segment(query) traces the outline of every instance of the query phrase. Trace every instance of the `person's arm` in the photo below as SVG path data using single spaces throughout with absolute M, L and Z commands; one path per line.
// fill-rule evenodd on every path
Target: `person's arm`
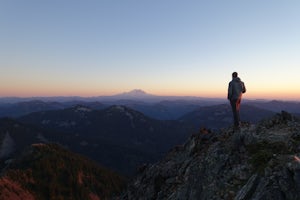
M 242 83 L 242 93 L 245 93 L 246 92 L 246 88 L 244 82 L 240 82 Z
M 230 100 L 232 95 L 232 90 L 231 81 L 228 86 L 228 92 L 227 99 Z

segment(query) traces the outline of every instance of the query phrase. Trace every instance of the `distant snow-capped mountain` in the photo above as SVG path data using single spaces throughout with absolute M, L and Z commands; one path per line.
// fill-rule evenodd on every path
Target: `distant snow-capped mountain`
M 147 93 L 144 91 L 140 89 L 135 89 L 128 92 L 124 92 L 116 95 L 113 95 L 113 97 L 126 98 L 139 98 L 152 97 L 156 97 L 158 96 Z
M 148 94 L 144 91 L 140 89 L 133 89 L 135 90 L 130 90 L 132 91 L 122 93 L 121 95 L 132 96 L 136 97 L 143 96 L 149 96 L 149 95 L 153 96 L 155 95 Z

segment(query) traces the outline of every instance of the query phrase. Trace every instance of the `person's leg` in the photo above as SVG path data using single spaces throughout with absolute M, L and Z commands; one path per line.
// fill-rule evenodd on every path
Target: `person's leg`
M 236 108 L 237 122 L 238 127 L 240 124 L 240 109 L 241 99 L 239 98 L 236 102 Z
M 231 105 L 233 114 L 234 122 L 234 126 L 237 127 L 239 126 L 239 118 L 237 110 L 237 100 L 232 100 L 230 101 Z

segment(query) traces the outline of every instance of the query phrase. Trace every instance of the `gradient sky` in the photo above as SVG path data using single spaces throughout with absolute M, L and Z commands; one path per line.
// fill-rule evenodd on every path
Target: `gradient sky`
M 231 73 L 236 70 L 248 89 L 245 98 L 289 99 L 300 100 L 300 0 L 196 0 L 192 1 L 162 0 L 21 0 L 0 0 L 0 96 L 89 96 L 110 95 L 139 88 L 149 93 L 160 95 L 184 95 L 226 98 L 228 83 L 231 79 Z

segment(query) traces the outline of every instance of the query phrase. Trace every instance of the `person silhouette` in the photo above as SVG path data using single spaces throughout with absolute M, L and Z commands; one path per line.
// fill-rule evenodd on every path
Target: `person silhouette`
M 240 127 L 240 107 L 242 96 L 242 94 L 246 92 L 246 88 L 244 82 L 243 83 L 239 77 L 237 72 L 233 72 L 232 75 L 232 79 L 229 83 L 228 90 L 228 94 L 227 98 L 230 102 L 232 109 L 234 121 L 234 127 L 235 129 L 239 129 Z

